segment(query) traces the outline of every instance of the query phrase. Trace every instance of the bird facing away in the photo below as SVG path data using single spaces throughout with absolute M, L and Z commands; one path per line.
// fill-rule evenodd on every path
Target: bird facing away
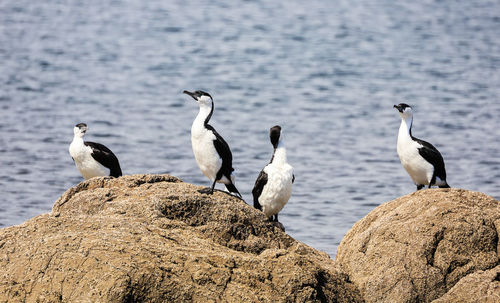
M 430 189 L 433 184 L 445 189 L 450 187 L 446 181 L 446 174 L 444 161 L 442 156 L 438 150 L 431 144 L 425 141 L 416 138 L 412 136 L 412 130 L 413 116 L 411 106 L 403 103 L 394 106 L 399 112 L 402 120 L 399 130 L 397 144 L 397 150 L 401 163 L 416 185 L 418 190 L 422 189 L 426 184 Z
M 234 170 L 232 166 L 232 154 L 228 144 L 217 132 L 212 126 L 208 124 L 214 110 L 214 105 L 212 97 L 208 93 L 198 90 L 194 92 L 184 91 L 184 93 L 190 96 L 196 101 L 199 106 L 199 112 L 194 121 L 191 128 L 191 139 L 193 152 L 197 163 L 202 172 L 212 183 L 212 187 L 199 190 L 200 193 L 209 194 L 213 193 L 216 182 L 223 183 L 228 191 L 237 194 L 241 199 L 241 195 L 234 184 L 234 177 L 232 173 Z
M 277 125 L 270 129 L 270 140 L 274 150 L 273 155 L 269 164 L 265 166 L 258 176 L 252 191 L 254 202 L 254 207 L 263 211 L 266 216 L 272 221 L 278 221 L 278 214 L 288 201 L 291 195 L 292 189 L 292 185 L 295 179 L 293 172 L 293 167 L 287 163 L 287 158 L 286 149 L 281 138 L 281 127 Z
M 122 176 L 122 173 L 119 162 L 117 158 L 110 149 L 103 145 L 98 143 L 83 141 L 83 137 L 88 129 L 86 123 L 80 123 L 74 126 L 74 137 L 69 147 L 69 152 L 77 167 L 85 180 L 98 176 L 110 176 L 117 177 Z

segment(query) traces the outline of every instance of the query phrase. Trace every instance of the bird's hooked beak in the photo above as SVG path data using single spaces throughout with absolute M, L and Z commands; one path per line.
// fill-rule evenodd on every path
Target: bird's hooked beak
M 394 105 L 394 109 L 395 108 L 401 113 L 403 113 L 403 107 L 399 105 Z
M 188 95 L 192 97 L 195 101 L 198 101 L 198 97 L 200 97 L 194 92 L 190 92 L 186 90 L 184 90 L 183 93 Z

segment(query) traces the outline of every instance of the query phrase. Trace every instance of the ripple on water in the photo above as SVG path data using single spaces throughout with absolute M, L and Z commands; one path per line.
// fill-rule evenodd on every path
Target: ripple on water
M 205 89 L 215 96 L 215 111 L 211 122 L 231 145 L 238 187 L 251 204 L 251 190 L 258 173 L 270 159 L 272 152 L 267 132 L 272 125 L 281 124 L 285 131 L 289 162 L 294 166 L 296 178 L 291 199 L 280 214 L 280 219 L 294 238 L 335 255 L 337 245 L 350 227 L 379 204 L 413 191 L 414 186 L 399 162 L 395 148 L 399 117 L 391 106 L 402 101 L 414 105 L 416 134 L 438 146 L 445 157 L 450 182 L 500 197 L 498 154 L 500 147 L 497 117 L 500 112 L 499 59 L 491 51 L 500 48 L 497 30 L 500 18 L 491 16 L 491 12 L 500 11 L 500 2 L 491 1 L 479 7 L 469 0 L 450 6 L 444 1 L 431 6 L 418 2 L 377 6 L 366 0 L 358 6 L 344 0 L 331 7 L 325 1 L 293 2 L 244 2 L 240 4 L 162 1 L 151 0 L 146 7 L 138 0 L 120 2 L 103 0 L 98 9 L 90 2 L 73 3 L 48 0 L 38 10 L 31 10 L 32 2 L 20 0 L 4 4 L 5 18 L 0 18 L 0 55 L 5 59 L 1 74 L 0 117 L 0 227 L 16 224 L 50 209 L 53 203 L 64 191 L 82 180 L 67 152 L 73 125 L 84 120 L 91 128 L 88 138 L 100 139 L 118 155 L 125 173 L 169 172 L 189 182 L 208 187 L 209 182 L 200 172 L 192 155 L 189 133 L 191 124 L 198 111 L 194 103 L 186 103 L 181 92 L 185 89 Z M 117 14 L 106 14 L 107 7 Z M 444 20 L 429 24 L 429 19 Z

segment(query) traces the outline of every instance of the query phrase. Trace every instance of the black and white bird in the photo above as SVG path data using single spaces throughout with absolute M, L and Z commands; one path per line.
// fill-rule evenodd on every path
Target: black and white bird
M 119 162 L 117 158 L 110 149 L 103 145 L 98 143 L 83 141 L 83 137 L 88 129 L 86 123 L 80 123 L 74 126 L 74 137 L 69 147 L 69 152 L 77 167 L 84 179 L 89 179 L 98 176 L 110 176 L 117 177 L 122 176 L 122 173 Z
M 270 162 L 259 174 L 252 191 L 254 202 L 254 207 L 263 211 L 266 216 L 272 221 L 278 221 L 278 214 L 289 200 L 292 192 L 292 185 L 295 179 L 293 172 L 293 167 L 287 163 L 287 155 L 285 146 L 281 138 L 281 127 L 277 125 L 270 129 L 270 141 L 274 148 L 274 151 Z
M 446 181 L 446 174 L 444 161 L 442 156 L 438 150 L 431 144 L 425 141 L 413 137 L 412 132 L 413 115 L 411 106 L 403 103 L 394 106 L 399 112 L 402 120 L 399 130 L 397 144 L 397 150 L 401 163 L 416 185 L 418 191 L 428 184 L 429 188 L 435 184 L 441 188 L 450 188 Z
M 217 132 L 212 126 L 208 124 L 214 110 L 214 105 L 212 97 L 208 93 L 198 90 L 194 92 L 184 91 L 184 93 L 192 97 L 199 104 L 199 112 L 194 121 L 191 128 L 191 139 L 193 152 L 198 165 L 203 174 L 212 181 L 212 186 L 199 191 L 200 193 L 211 194 L 213 193 L 216 182 L 223 183 L 228 191 L 237 194 L 241 199 L 241 195 L 234 184 L 234 179 L 232 163 L 232 154 L 228 144 Z

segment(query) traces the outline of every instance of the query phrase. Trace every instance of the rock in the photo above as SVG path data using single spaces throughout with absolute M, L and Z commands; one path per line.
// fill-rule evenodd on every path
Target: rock
M 359 293 L 344 273 L 339 272 L 329 256 L 293 239 L 266 219 L 264 214 L 234 197 L 219 191 L 210 196 L 199 194 L 195 186 L 168 175 L 135 175 L 116 178 L 103 177 L 87 180 L 70 189 L 55 203 L 51 214 L 40 215 L 22 224 L 0 230 L 0 302 L 362 302 Z
M 500 302 L 500 266 L 496 266 L 495 268 L 485 271 L 480 270 L 464 277 L 443 296 L 433 301 L 433 303 L 468 302 L 487 303 L 496 303 Z
M 480 297 L 482 302 L 500 302 L 499 261 L 500 203 L 491 197 L 480 193 L 457 189 L 431 189 L 419 191 L 384 204 L 378 207 L 354 225 L 341 242 L 337 251 L 337 266 L 348 275 L 350 279 L 358 288 L 366 302 L 428 302 L 440 298 L 437 302 L 477 302 Z

